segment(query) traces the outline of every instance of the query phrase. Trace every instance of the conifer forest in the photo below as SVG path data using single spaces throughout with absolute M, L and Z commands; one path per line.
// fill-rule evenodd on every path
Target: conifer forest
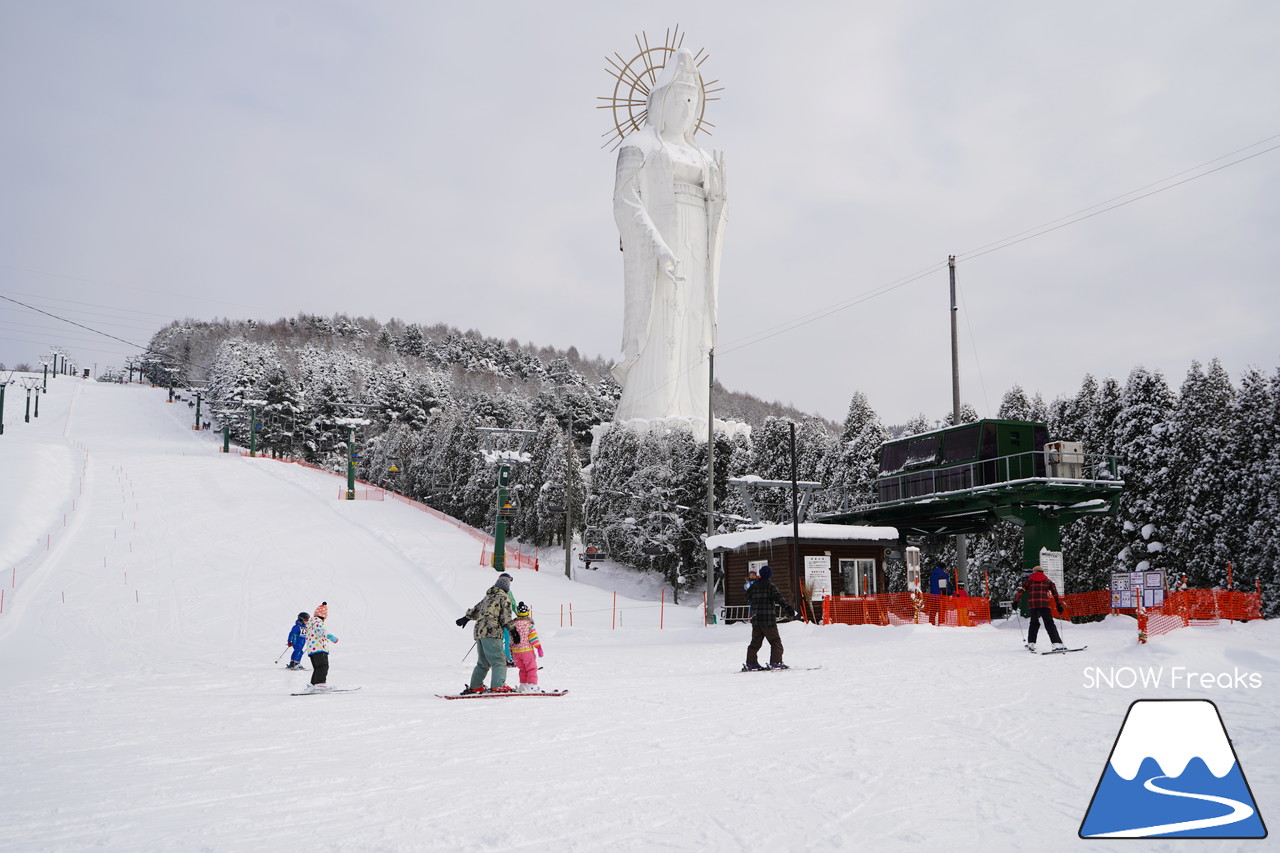
M 606 360 L 452 329 L 362 318 L 303 316 L 269 323 L 227 320 L 174 322 L 154 335 L 141 364 L 146 378 L 158 385 L 201 389 L 206 421 L 247 447 L 253 401 L 258 452 L 346 472 L 350 420 L 357 418 L 358 478 L 413 498 L 478 528 L 493 530 L 497 474 L 493 455 L 483 453 L 481 427 L 525 430 L 524 461 L 513 468 L 514 516 L 507 535 L 530 547 L 562 546 L 567 505 L 579 544 L 593 544 L 639 571 L 661 573 L 678 597 L 705 582 L 706 433 L 678 426 L 640 432 L 610 425 L 619 393 Z M 1007 390 L 992 417 L 1045 422 L 1051 438 L 1082 442 L 1087 452 L 1114 456 L 1126 485 L 1117 515 L 1088 517 L 1062 529 L 1067 592 L 1107 589 L 1112 570 L 1160 569 L 1198 589 L 1225 586 L 1230 562 L 1235 588 L 1253 590 L 1260 581 L 1267 617 L 1280 611 L 1280 371 L 1251 368 L 1235 379 L 1216 361 L 1191 364 L 1180 381 L 1136 365 L 1123 378 L 1084 376 L 1076 394 L 1047 401 L 1016 386 Z M 741 499 L 728 480 L 753 475 L 767 481 L 791 478 L 790 427 L 796 423 L 796 478 L 821 483 L 806 520 L 873 500 L 879 447 L 887 439 L 948 425 L 952 414 L 921 413 L 906 424 L 885 424 L 860 393 L 851 397 L 843 423 L 833 423 L 717 386 L 713 395 L 716 419 L 746 423 L 751 429 L 716 433 L 714 482 L 717 531 L 731 531 L 748 522 Z M 1021 580 L 1022 545 L 1020 529 L 1007 524 L 968 539 L 970 578 L 987 578 L 992 599 L 1008 598 Z M 943 539 L 915 541 L 928 565 L 954 565 L 953 544 Z M 790 522 L 790 496 L 760 496 L 768 522 Z M 890 562 L 890 591 L 906 588 L 904 569 Z M 966 404 L 961 421 L 976 420 L 979 414 Z

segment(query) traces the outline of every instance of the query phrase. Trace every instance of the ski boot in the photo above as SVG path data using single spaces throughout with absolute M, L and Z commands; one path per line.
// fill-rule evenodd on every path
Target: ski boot
M 783 670 L 791 668 L 783 662 L 780 661 L 775 663 L 770 663 L 769 669 L 774 670 Z
M 471 687 L 469 686 L 461 691 L 460 695 L 470 695 L 484 693 L 486 689 L 482 686 Z
M 762 666 L 757 663 L 744 663 L 741 671 L 745 672 L 750 671 L 758 671 L 763 670 L 767 667 Z
M 1026 649 L 1031 653 L 1036 654 L 1036 647 L 1035 643 L 1027 642 L 1025 645 Z

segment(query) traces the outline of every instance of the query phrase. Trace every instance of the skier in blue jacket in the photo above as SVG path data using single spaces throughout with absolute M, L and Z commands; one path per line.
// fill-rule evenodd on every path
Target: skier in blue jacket
M 300 612 L 297 617 L 297 621 L 289 633 L 287 645 L 293 649 L 290 662 L 286 665 L 288 669 L 303 669 L 300 662 L 306 643 L 306 634 L 307 624 L 310 617 L 307 612 Z

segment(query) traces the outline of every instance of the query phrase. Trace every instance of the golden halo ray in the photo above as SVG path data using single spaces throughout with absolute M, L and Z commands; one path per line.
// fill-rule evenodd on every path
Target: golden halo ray
M 666 31 L 662 44 L 651 44 L 647 32 L 643 31 L 634 37 L 638 53 L 629 60 L 618 53 L 605 57 L 607 64 L 604 70 L 615 80 L 611 95 L 598 96 L 597 100 L 608 102 L 595 108 L 612 110 L 613 127 L 601 134 L 606 140 L 602 146 L 615 151 L 629 134 L 643 126 L 647 112 L 648 96 L 661 71 L 672 54 L 682 48 L 685 35 L 677 26 Z M 705 119 L 706 106 L 709 101 L 720 100 L 712 95 L 724 90 L 723 86 L 709 88 L 721 82 L 717 79 L 707 82 L 702 78 L 701 67 L 711 55 L 700 47 L 694 54 L 694 64 L 699 70 L 699 80 L 703 90 L 702 109 L 698 116 L 695 131 L 710 135 L 714 124 Z

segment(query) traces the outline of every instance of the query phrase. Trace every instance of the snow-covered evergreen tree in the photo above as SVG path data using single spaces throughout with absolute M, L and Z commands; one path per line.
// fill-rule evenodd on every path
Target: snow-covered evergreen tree
M 1280 536 L 1276 533 L 1280 522 L 1280 368 L 1268 379 L 1257 370 L 1248 370 L 1242 379 L 1236 407 L 1234 443 L 1240 476 L 1240 490 L 1228 527 L 1238 532 L 1238 544 L 1233 544 L 1232 552 L 1236 588 L 1252 592 L 1261 586 L 1265 616 L 1272 618 L 1280 614 Z
M 1171 453 L 1169 420 L 1174 407 L 1174 398 L 1161 373 L 1137 366 L 1130 374 L 1126 382 L 1115 424 L 1115 443 L 1120 475 L 1126 484 L 1120 511 L 1125 543 L 1117 555 L 1118 569 L 1127 570 L 1167 569 L 1169 561 L 1165 553 L 1165 539 L 1171 535 L 1176 524 L 1176 518 L 1168 501 L 1171 484 L 1169 462 Z
M 1235 391 L 1226 372 L 1215 358 L 1204 371 L 1198 362 L 1193 363 L 1182 386 L 1170 425 L 1170 492 L 1168 496 L 1176 523 L 1168 542 L 1169 569 L 1176 575 L 1185 572 L 1190 585 L 1197 588 L 1225 586 L 1227 561 L 1231 560 L 1227 513 L 1232 494 L 1240 490 L 1239 471 L 1231 453 Z

